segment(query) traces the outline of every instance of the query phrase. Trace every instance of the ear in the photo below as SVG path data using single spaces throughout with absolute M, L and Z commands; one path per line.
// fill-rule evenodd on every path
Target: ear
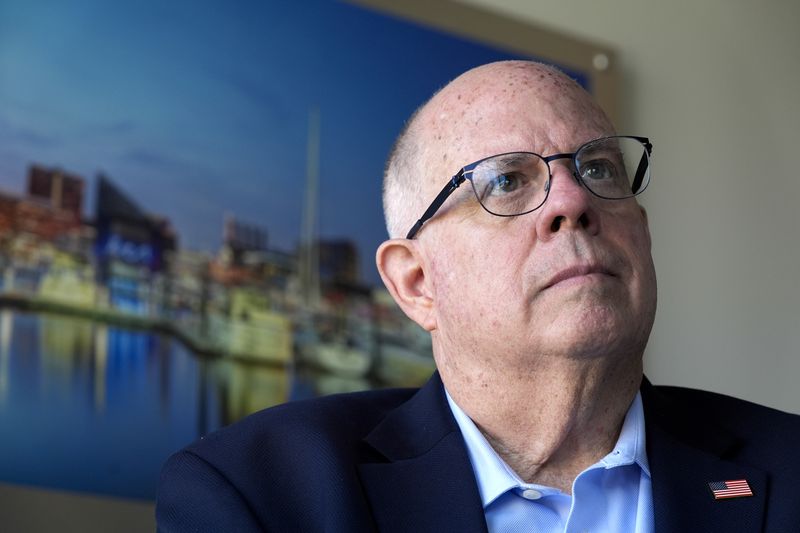
M 405 239 L 393 239 L 382 242 L 376 253 L 377 268 L 384 283 L 393 298 L 407 316 L 427 331 L 433 331 L 436 327 L 436 322 L 433 311 L 434 307 L 429 282 L 426 278 L 424 262 L 416 241 Z

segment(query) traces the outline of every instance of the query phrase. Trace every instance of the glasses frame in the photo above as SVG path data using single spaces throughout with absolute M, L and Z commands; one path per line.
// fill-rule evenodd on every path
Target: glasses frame
M 636 192 L 620 198 L 605 197 L 593 191 L 583 180 L 577 170 L 577 162 L 576 155 L 587 146 L 608 139 L 633 139 L 639 141 L 645 149 L 637 169 L 632 186 L 632 190 L 641 185 L 645 172 L 649 167 L 649 162 L 653 146 L 648 137 L 619 135 L 603 137 L 586 142 L 573 152 L 569 153 L 561 153 L 545 156 L 532 152 L 507 152 L 486 157 L 462 167 L 445 185 L 407 234 L 406 239 L 413 239 L 422 227 L 441 207 L 449 196 L 468 179 L 472 184 L 472 174 L 477 165 L 487 160 L 500 156 L 514 154 L 528 154 L 536 156 L 543 160 L 548 169 L 548 177 L 545 187 L 545 197 L 539 205 L 525 212 L 510 215 L 498 214 L 488 210 L 478 198 L 479 203 L 483 209 L 494 216 L 509 217 L 525 215 L 538 209 L 545 203 L 549 195 L 552 173 L 549 162 L 564 159 L 572 159 L 573 169 L 573 175 L 578 183 L 584 187 L 593 195 L 599 198 L 611 200 L 620 200 L 636 196 L 646 189 L 650 180 Z

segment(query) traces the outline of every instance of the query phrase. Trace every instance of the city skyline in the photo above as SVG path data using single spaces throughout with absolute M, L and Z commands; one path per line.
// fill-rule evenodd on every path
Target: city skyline
M 0 100 L 7 103 L 0 111 L 0 189 L 21 192 L 29 165 L 36 163 L 84 176 L 88 184 L 85 213 L 94 212 L 95 176 L 104 172 L 149 211 L 170 218 L 183 248 L 216 251 L 221 243 L 224 212 L 268 230 L 270 247 L 293 251 L 298 241 L 305 181 L 308 109 L 319 107 L 321 119 L 318 227 L 320 238 L 351 238 L 361 251 L 361 279 L 380 284 L 370 252 L 386 237 L 380 200 L 382 166 L 392 141 L 416 106 L 460 71 L 484 62 L 513 57 L 506 53 L 340 2 L 317 0 L 300 5 L 247 3 L 234 7 L 218 2 L 140 5 L 128 1 L 110 5 L 93 0 L 74 6 L 6 0 L 0 11 Z

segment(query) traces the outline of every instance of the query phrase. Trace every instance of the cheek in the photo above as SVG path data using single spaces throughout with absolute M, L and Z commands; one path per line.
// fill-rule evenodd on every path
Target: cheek
M 472 241 L 469 246 L 462 247 L 458 253 L 443 250 L 435 258 L 431 265 L 437 310 L 442 329 L 449 324 L 454 327 L 486 330 L 500 327 L 512 312 L 513 304 L 521 299 L 523 279 L 521 266 L 522 254 L 518 246 L 501 246 L 495 241 L 486 239 Z
M 651 274 L 653 270 L 653 266 L 651 254 L 651 243 L 649 233 L 645 226 L 639 226 L 635 231 L 631 232 L 628 240 L 631 256 L 637 271 L 642 275 L 647 275 Z
M 649 235 L 645 227 L 641 226 L 632 231 L 619 233 L 627 238 L 620 244 L 620 249 L 625 251 L 626 259 L 631 270 L 630 274 L 633 294 L 633 300 L 632 304 L 637 312 L 649 313 L 649 306 L 654 308 L 656 295 L 656 286 L 655 271 L 651 255 Z

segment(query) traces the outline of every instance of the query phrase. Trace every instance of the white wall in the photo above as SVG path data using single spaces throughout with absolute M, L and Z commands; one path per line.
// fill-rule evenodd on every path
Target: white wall
M 622 69 L 620 131 L 649 136 L 654 140 L 654 180 L 642 201 L 649 211 L 659 283 L 659 311 L 645 359 L 646 373 L 656 383 L 687 385 L 722 392 L 793 412 L 800 412 L 800 120 L 800 3 L 793 0 L 754 2 L 747 0 L 460 0 L 614 47 L 618 53 L 618 67 Z

